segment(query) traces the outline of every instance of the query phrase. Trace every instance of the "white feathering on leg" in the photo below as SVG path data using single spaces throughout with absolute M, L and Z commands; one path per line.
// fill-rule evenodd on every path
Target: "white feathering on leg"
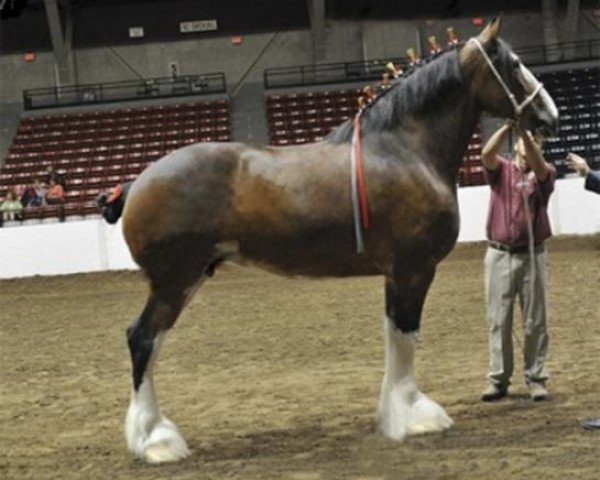
M 395 328 L 390 320 L 386 318 L 385 325 L 385 340 L 386 344 L 385 369 L 379 406 L 379 428 L 386 437 L 396 440 L 402 440 L 408 435 L 444 430 L 450 427 L 453 422 L 441 406 L 434 402 L 418 390 L 414 370 L 415 333 L 405 334 Z
M 128 448 L 137 457 L 143 459 L 150 463 L 160 463 L 180 460 L 188 456 L 190 452 L 185 441 L 179 432 L 175 424 L 161 414 L 153 383 L 153 366 L 160 349 L 164 333 L 160 333 L 155 340 L 152 354 L 149 361 L 141 384 L 137 392 L 132 390 L 130 403 L 125 422 L 125 432 Z

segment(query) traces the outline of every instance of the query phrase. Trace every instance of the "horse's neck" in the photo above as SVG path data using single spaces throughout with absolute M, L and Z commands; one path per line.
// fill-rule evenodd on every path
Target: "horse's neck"
M 418 146 L 424 159 L 430 163 L 441 177 L 451 184 L 455 184 L 457 175 L 471 138 L 479 120 L 481 112 L 467 95 L 466 92 L 458 92 L 434 112 L 430 112 L 414 117 L 414 122 L 420 132 Z M 411 133 L 402 132 L 402 126 L 400 126 L 401 135 L 411 135 Z

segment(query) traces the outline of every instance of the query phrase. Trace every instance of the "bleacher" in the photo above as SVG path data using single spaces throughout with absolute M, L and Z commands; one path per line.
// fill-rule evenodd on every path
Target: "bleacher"
M 267 97 L 267 114 L 270 133 L 270 141 L 272 145 L 284 145 L 308 143 L 321 140 L 333 129 L 346 120 L 352 117 L 357 112 L 357 102 L 360 95 L 360 89 L 348 89 L 350 90 L 318 91 L 303 93 L 292 93 L 284 95 L 271 95 Z
M 585 68 L 558 71 L 539 74 L 538 77 L 554 100 L 560 114 L 559 132 L 557 136 L 547 140 L 545 151 L 546 158 L 556 165 L 558 175 L 562 176 L 569 172 L 566 162 L 566 156 L 568 152 L 574 152 L 585 158 L 592 169 L 600 169 L 600 68 Z
M 119 108 L 78 113 L 30 117 L 21 120 L 0 174 L 0 198 L 4 198 L 9 188 L 18 188 L 31 183 L 34 178 L 46 179 L 46 168 L 52 165 L 56 170 L 65 172 L 66 182 L 65 204 L 28 208 L 24 210 L 24 219 L 89 215 L 99 213 L 95 201 L 100 192 L 111 188 L 119 183 L 133 180 L 151 163 L 173 150 L 192 143 L 210 141 L 230 141 L 230 120 L 229 103 L 225 99 L 205 102 L 183 103 L 135 108 Z

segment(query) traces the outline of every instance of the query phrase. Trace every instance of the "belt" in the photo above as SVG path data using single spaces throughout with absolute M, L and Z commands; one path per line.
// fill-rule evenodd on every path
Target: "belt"
M 488 244 L 490 248 L 501 251 L 518 254 L 521 253 L 529 253 L 529 245 L 519 246 L 514 246 L 501 243 L 493 241 L 489 241 Z M 544 252 L 544 242 L 534 246 L 534 253 Z

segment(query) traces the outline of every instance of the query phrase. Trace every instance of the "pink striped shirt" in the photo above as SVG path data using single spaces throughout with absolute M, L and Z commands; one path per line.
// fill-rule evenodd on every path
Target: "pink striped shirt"
M 527 220 L 524 205 L 521 183 L 521 174 L 516 163 L 498 156 L 500 163 L 498 168 L 493 171 L 485 170 L 491 190 L 490 204 L 487 222 L 487 239 L 514 247 L 527 246 L 528 242 Z M 526 191 L 533 225 L 534 241 L 535 245 L 539 245 L 552 234 L 547 212 L 548 200 L 554 189 L 556 174 L 555 166 L 549 165 L 549 172 L 545 182 L 540 182 L 532 171 L 525 174 Z

